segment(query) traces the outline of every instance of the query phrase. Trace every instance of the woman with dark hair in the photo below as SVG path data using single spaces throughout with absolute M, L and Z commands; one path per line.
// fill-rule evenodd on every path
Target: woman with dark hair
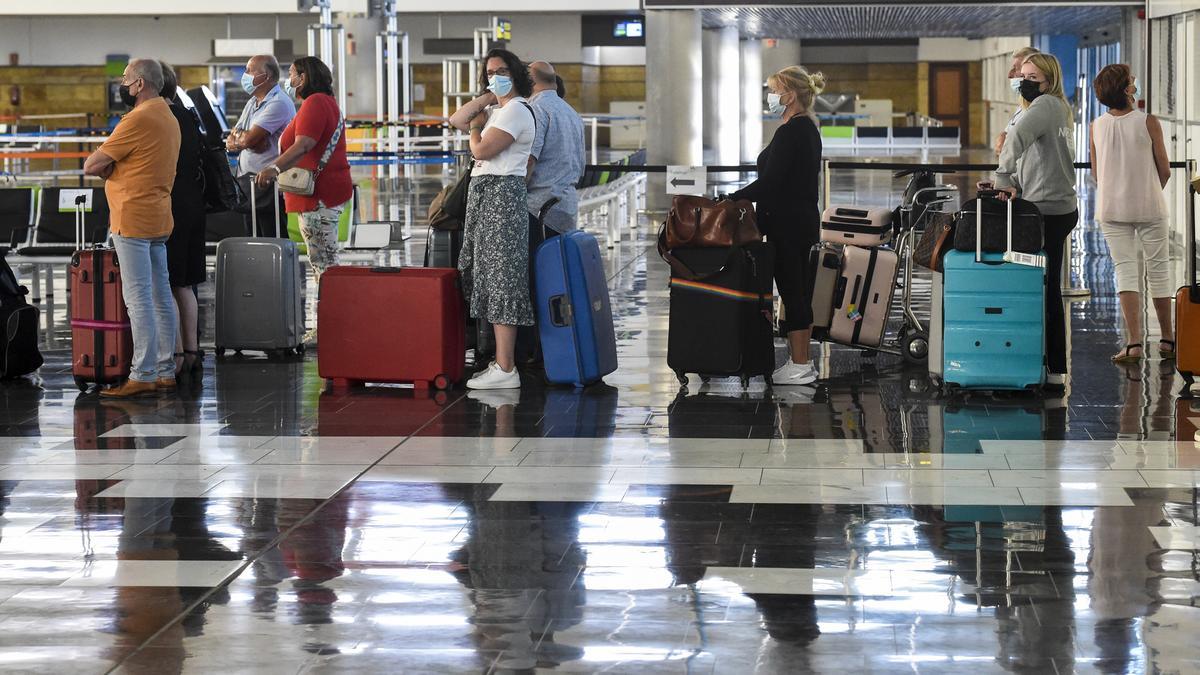
M 1112 64 L 1101 70 L 1093 82 L 1098 100 L 1110 109 L 1091 124 L 1091 147 L 1092 169 L 1097 185 L 1095 218 L 1102 230 L 1114 264 L 1119 298 L 1127 336 L 1124 348 L 1111 358 L 1114 363 L 1140 362 L 1144 354 L 1138 251 L 1144 255 L 1149 290 L 1160 327 L 1159 355 L 1170 360 L 1176 355 L 1172 323 L 1172 297 L 1174 293 L 1170 263 L 1167 207 L 1163 191 L 1170 177 L 1170 168 L 1161 125 L 1155 117 L 1135 109 L 1138 89 L 1130 67 L 1124 64 Z
M 533 84 L 527 67 L 510 51 L 495 49 L 488 53 L 479 82 L 488 92 L 463 105 L 449 120 L 454 127 L 470 132 L 470 150 L 475 160 L 468 196 L 462 250 L 459 264 L 471 316 L 494 325 L 496 360 L 466 383 L 470 389 L 519 389 L 521 380 L 515 366 L 515 347 L 518 327 L 535 325 L 534 313 L 529 290 L 529 265 L 526 175 L 535 129 L 535 116 L 526 99 L 532 92 Z
M 167 63 L 159 61 L 165 80 L 160 95 L 167 101 L 180 129 L 180 148 L 171 196 L 172 215 L 175 225 L 166 244 L 168 271 L 178 317 L 175 348 L 176 378 L 202 369 L 202 360 L 198 345 L 198 304 L 194 287 L 206 280 L 205 234 L 206 220 L 201 162 L 202 140 L 195 115 L 183 106 L 178 97 L 178 83 L 176 73 Z
M 338 265 L 338 222 L 347 202 L 351 199 L 353 189 L 347 157 L 343 117 L 333 93 L 331 71 L 319 58 L 309 56 L 297 59 L 291 66 L 283 86 L 286 92 L 303 100 L 299 110 L 280 137 L 280 154 L 275 164 L 260 172 L 256 179 L 260 185 L 268 185 L 282 172 L 297 166 L 316 172 L 314 193 L 308 196 L 290 193 L 284 194 L 287 212 L 299 214 L 300 231 L 306 245 L 318 290 L 321 274 L 329 267 Z M 317 330 L 314 326 L 305 334 L 305 344 L 316 344 Z

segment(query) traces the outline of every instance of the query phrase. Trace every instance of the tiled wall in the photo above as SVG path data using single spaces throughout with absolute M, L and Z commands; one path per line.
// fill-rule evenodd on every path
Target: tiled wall
M 0 116 L 76 113 L 94 113 L 96 124 L 103 124 L 107 118 L 106 97 L 107 79 L 103 65 L 54 67 L 32 66 L 0 67 Z M 176 69 L 182 85 L 187 88 L 206 83 L 208 78 L 208 66 L 181 66 Z M 78 119 L 48 120 L 44 122 L 49 127 L 80 126 L 86 122 L 82 117 Z M 14 85 L 20 87 L 21 101 L 18 106 L 12 106 L 8 91 Z

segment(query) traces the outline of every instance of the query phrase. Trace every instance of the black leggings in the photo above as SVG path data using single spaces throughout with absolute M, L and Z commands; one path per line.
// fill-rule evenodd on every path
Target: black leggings
M 1067 352 L 1065 311 L 1061 292 L 1062 282 L 1061 278 L 1065 246 L 1078 221 L 1079 211 L 1061 215 L 1044 215 L 1044 249 L 1047 257 L 1046 274 L 1045 315 L 1047 366 L 1050 373 L 1067 374 Z
M 813 322 L 811 281 L 809 275 L 809 258 L 812 247 L 817 243 L 815 238 L 810 239 L 802 236 L 793 236 L 780 237 L 768 234 L 767 240 L 776 247 L 774 277 L 784 308 L 784 319 L 780 323 L 780 333 L 785 336 L 790 332 L 805 330 L 811 328 Z

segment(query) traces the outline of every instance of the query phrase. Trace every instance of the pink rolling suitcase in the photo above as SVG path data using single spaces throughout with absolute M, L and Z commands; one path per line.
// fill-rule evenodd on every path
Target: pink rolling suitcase
M 822 214 L 821 240 L 830 243 L 851 245 L 865 247 L 874 247 L 884 245 L 891 240 L 893 232 L 892 221 L 893 211 L 883 208 L 869 208 L 829 206 Z
M 888 320 L 898 264 L 898 254 L 892 250 L 875 248 L 866 249 L 848 245 L 843 251 L 842 270 L 835 296 L 835 306 L 829 335 L 836 341 L 844 344 L 871 347 L 879 347 Z

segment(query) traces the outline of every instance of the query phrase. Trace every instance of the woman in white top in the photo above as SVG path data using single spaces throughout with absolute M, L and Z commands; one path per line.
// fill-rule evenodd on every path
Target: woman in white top
M 529 291 L 529 266 L 526 173 L 535 130 L 534 113 L 526 100 L 533 87 L 527 67 L 508 50 L 492 49 L 485 60 L 479 84 L 488 92 L 457 110 L 449 121 L 458 129 L 470 131 L 470 150 L 475 161 L 469 191 L 459 267 L 471 316 L 494 325 L 496 358 L 491 364 L 468 381 L 468 389 L 512 389 L 521 387 L 514 354 L 518 326 L 534 326 L 534 311 Z
M 1143 252 L 1150 291 L 1161 332 L 1158 350 L 1162 358 L 1175 358 L 1171 303 L 1175 288 L 1171 278 L 1166 202 L 1163 191 L 1170 177 L 1170 169 L 1161 127 L 1157 119 L 1135 108 L 1138 90 L 1129 65 L 1115 64 L 1106 67 L 1095 77 L 1094 86 L 1097 98 L 1110 109 L 1091 124 L 1091 158 L 1097 186 L 1095 219 L 1101 226 L 1115 267 L 1118 292 L 1127 335 L 1126 346 L 1111 359 L 1117 363 L 1137 362 L 1143 358 L 1141 311 L 1138 269 L 1138 248 Z

